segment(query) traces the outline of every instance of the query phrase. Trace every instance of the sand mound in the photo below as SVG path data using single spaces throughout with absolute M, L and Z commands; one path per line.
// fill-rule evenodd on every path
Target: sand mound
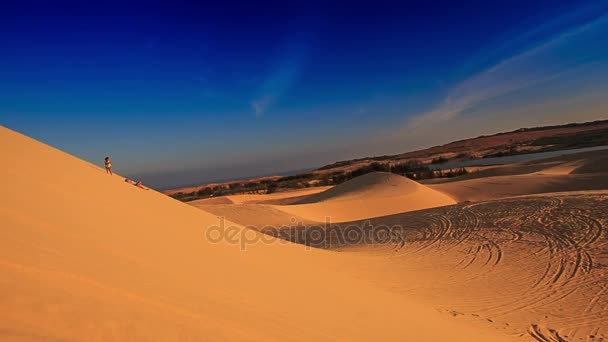
M 457 205 L 371 219 L 369 226 L 374 227 L 384 226 L 393 227 L 391 238 L 372 242 L 362 239 L 339 239 L 337 232 L 348 232 L 350 227 L 364 222 L 335 225 L 334 234 L 325 234 L 326 239 L 309 239 L 326 248 L 335 248 L 360 256 L 359 262 L 344 266 L 367 270 L 369 279 L 385 279 L 382 284 L 393 291 L 415 296 L 460 319 L 472 318 L 485 321 L 516 336 L 525 336 L 524 341 L 606 341 L 608 337 L 608 256 L 606 252 L 608 245 L 608 190 L 594 192 L 584 192 L 531 196 Z M 306 235 L 301 233 L 293 238 L 297 241 Z
M 538 171 L 538 173 L 545 174 L 589 174 L 608 173 L 608 149 L 601 150 L 584 152 L 544 159 L 527 163 L 529 165 L 535 165 L 552 164 L 555 165 Z
M 347 271 L 343 266 L 354 264 L 347 255 L 317 250 L 307 250 L 303 246 L 279 241 L 232 224 L 231 236 L 210 233 L 219 222 L 215 216 L 172 199 L 155 191 L 145 191 L 125 183 L 120 176 L 109 176 L 100 168 L 0 126 L 0 140 L 4 166 L 0 171 L 2 192 L 0 202 L 0 340 L 141 341 L 213 340 L 284 341 L 314 340 L 505 341 L 514 339 L 489 325 L 454 319 L 403 295 L 381 289 L 376 282 Z M 240 243 L 243 237 L 253 240 L 243 253 Z
M 537 174 L 550 175 L 566 175 L 571 174 L 580 168 L 584 166 L 585 162 L 582 160 L 576 160 L 578 161 L 560 163 L 555 166 L 553 166 L 546 168 L 541 171 L 537 172 Z
M 608 173 L 608 149 L 603 150 L 591 151 L 565 155 L 526 162 L 504 165 L 500 165 L 493 167 L 485 168 L 481 171 L 472 173 L 452 179 L 440 179 L 429 182 L 437 184 L 470 179 L 485 178 L 499 176 L 511 176 L 537 173 L 556 174 L 573 174 L 596 173 Z
M 503 166 L 498 166 L 452 179 L 440 180 L 433 180 L 425 183 L 431 188 L 447 194 L 459 201 L 475 201 L 495 199 L 514 196 L 555 192 L 572 191 L 600 190 L 608 188 L 608 150 L 599 150 L 549 158 L 540 160 Z
M 317 194 L 310 196 L 294 205 L 275 206 L 275 208 L 290 214 L 310 221 L 323 222 L 329 220 L 333 222 L 343 222 L 388 215 L 440 206 L 455 204 L 457 202 L 447 195 L 399 175 L 382 172 L 376 172 L 361 176 Z
M 575 169 L 571 171 L 571 174 L 585 174 L 604 173 L 608 173 L 608 151 L 604 150 L 600 151 L 596 151 L 593 153 L 588 153 L 582 156 L 582 164 Z
M 387 198 L 412 194 L 419 190 L 423 186 L 405 177 L 385 172 L 372 172 L 353 179 L 338 185 L 327 190 L 297 202 L 296 204 L 304 204 L 328 201 L 335 201 L 359 199 L 363 198 L 368 199 L 380 197 Z
M 428 185 L 432 188 L 450 195 L 453 198 L 460 202 L 465 201 L 480 201 L 504 198 L 508 197 L 532 194 L 538 194 L 571 191 L 577 191 L 600 190 L 608 188 L 608 177 L 604 174 L 583 174 L 579 175 L 573 174 L 564 175 L 540 174 L 534 174 L 530 175 L 499 176 L 458 181 L 440 184 Z
M 343 222 L 388 215 L 452 204 L 456 203 L 453 199 L 442 193 L 404 177 L 389 173 L 381 172 L 367 174 L 321 192 L 317 189 L 291 192 L 271 197 L 273 195 L 245 195 L 229 196 L 236 205 L 210 205 L 203 201 L 189 203 L 194 206 L 243 225 L 255 227 L 260 230 L 265 226 L 277 227 L 286 225 L 295 226 L 299 223 L 316 222 Z M 295 204 L 291 204 L 293 199 L 299 199 Z

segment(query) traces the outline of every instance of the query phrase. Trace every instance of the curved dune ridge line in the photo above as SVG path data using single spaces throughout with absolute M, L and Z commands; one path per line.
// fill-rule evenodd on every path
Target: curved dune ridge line
M 217 221 L 215 216 L 174 200 L 153 190 L 145 191 L 124 182 L 122 177 L 105 175 L 105 170 L 0 126 L 0 145 L 3 151 L 2 190 L 0 201 L 0 340 L 23 341 L 41 340 L 102 341 L 254 340 L 259 341 L 339 340 L 346 341 L 395 340 L 418 341 L 511 341 L 517 338 L 499 332 L 487 324 L 455 319 L 404 295 L 382 289 L 373 282 L 345 269 L 344 265 L 353 264 L 350 256 L 332 252 L 315 250 L 265 237 L 265 242 L 250 243 L 244 253 L 239 245 L 222 240 L 215 243 L 206 234 Z M 234 225 L 236 232 L 256 237 L 258 233 Z
M 529 340 L 549 342 L 580 341 L 608 341 L 608 213 L 608 190 L 554 193 L 462 204 L 370 219 L 371 226 L 392 226 L 391 239 L 373 242 L 332 239 L 323 241 L 316 240 L 317 245 L 351 252 L 360 257 L 362 261 L 346 265 L 364 273 L 367 279 L 382 279 L 381 285 L 394 291 L 416 297 L 456 317 L 483 320 L 514 335 L 525 337 Z M 339 231 L 353 225 L 361 225 L 361 222 L 350 222 L 346 225 L 333 227 Z M 300 233 L 291 240 L 298 241 L 304 235 Z
M 496 166 L 451 179 L 444 179 L 425 181 L 425 184 L 431 188 L 447 194 L 459 201 L 477 201 L 495 199 L 523 195 L 569 191 L 603 190 L 608 188 L 608 149 L 566 155 L 528 162 Z
M 469 179 L 485 178 L 499 176 L 509 176 L 540 173 L 557 168 L 563 169 L 558 173 L 567 174 L 593 174 L 608 173 L 608 149 L 601 150 L 582 152 L 548 158 L 518 163 L 488 167 L 481 171 L 471 173 L 451 179 L 440 179 L 439 182 L 446 182 L 459 181 Z
M 314 223 L 314 221 L 288 213 L 274 206 L 262 204 L 213 204 L 197 203 L 187 202 L 192 206 L 213 214 L 219 217 L 223 217 L 232 222 L 261 231 L 265 227 L 276 228 L 286 226 L 296 226 L 301 223 Z
M 294 216 L 304 218 L 311 221 L 324 222 L 328 219 L 332 222 L 344 222 L 417 210 L 453 204 L 457 202 L 447 195 L 402 176 L 384 172 L 373 172 L 353 179 L 315 195 L 310 196 L 293 205 L 275 206 L 275 208 Z
M 324 187 L 317 187 L 292 190 L 287 192 L 277 192 L 269 194 L 242 194 L 225 196 L 232 200 L 236 204 L 250 204 L 261 203 L 265 204 L 278 203 L 291 203 L 301 197 L 306 197 L 310 195 L 318 193 L 330 188 L 326 186 Z
M 323 191 L 329 188 L 327 185 L 323 187 L 318 187 L 293 190 L 268 194 L 244 194 L 230 195 L 200 199 L 188 202 L 190 204 L 196 206 L 216 205 L 225 204 L 278 204 L 282 205 L 294 203 L 301 199 Z
M 295 204 L 304 204 L 321 202 L 340 201 L 365 198 L 368 199 L 379 197 L 383 198 L 401 196 L 414 194 L 419 190 L 424 187 L 416 182 L 405 177 L 386 172 L 372 172 L 355 178 L 331 188 L 323 192 L 310 196 L 305 199 L 298 202 Z
M 608 173 L 608 150 L 603 150 L 599 151 L 595 151 L 595 153 L 589 153 L 578 157 L 584 157 L 583 161 L 580 166 L 575 169 L 571 171 L 571 174 L 581 174 Z

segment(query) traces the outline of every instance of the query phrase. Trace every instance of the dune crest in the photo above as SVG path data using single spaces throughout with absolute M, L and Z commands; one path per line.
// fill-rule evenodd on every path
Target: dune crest
M 428 180 L 424 182 L 429 187 L 447 194 L 459 201 L 478 201 L 504 198 L 514 196 L 569 191 L 602 190 L 608 188 L 608 149 L 595 151 L 584 152 L 520 163 L 488 167 L 483 170 L 451 179 L 442 179 Z

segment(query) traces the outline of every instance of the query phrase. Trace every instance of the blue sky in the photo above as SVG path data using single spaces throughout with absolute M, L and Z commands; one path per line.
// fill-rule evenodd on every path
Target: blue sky
M 469 137 L 524 127 L 608 118 L 608 2 L 521 1 L 418 4 L 403 1 L 342 4 L 326 2 L 207 3 L 203 2 L 67 2 L 11 1 L 0 4 L 0 123 L 99 165 L 107 154 L 112 157 L 116 171 L 160 188 L 315 167 L 338 160 L 377 154 L 398 153 Z

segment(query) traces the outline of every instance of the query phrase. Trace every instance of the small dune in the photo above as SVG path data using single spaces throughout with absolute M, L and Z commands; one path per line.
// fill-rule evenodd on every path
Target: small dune
M 600 174 L 598 173 L 608 174 L 608 151 L 604 150 L 600 151 L 596 151 L 592 153 L 587 153 L 579 156 L 583 161 L 580 166 L 575 169 L 571 171 L 571 174 Z
M 538 160 L 529 162 L 496 166 L 451 179 L 444 179 L 425 181 L 425 185 L 433 189 L 449 195 L 458 201 L 480 201 L 526 195 L 570 191 L 578 191 L 601 190 L 608 188 L 608 150 L 597 150 L 599 151 L 584 152 Z
M 329 220 L 333 222 L 343 222 L 435 207 L 453 204 L 457 202 L 447 195 L 402 176 L 384 172 L 374 172 L 353 179 L 318 194 L 309 196 L 293 205 L 276 206 L 274 207 L 292 215 L 313 221 L 322 222 Z
M 425 187 L 410 179 L 390 173 L 384 172 L 373 172 L 355 178 L 331 188 L 325 191 L 308 197 L 294 204 L 305 204 L 323 202 L 351 200 L 366 198 L 364 199 L 399 197 L 407 195 L 411 195 L 419 191 L 423 191 Z

